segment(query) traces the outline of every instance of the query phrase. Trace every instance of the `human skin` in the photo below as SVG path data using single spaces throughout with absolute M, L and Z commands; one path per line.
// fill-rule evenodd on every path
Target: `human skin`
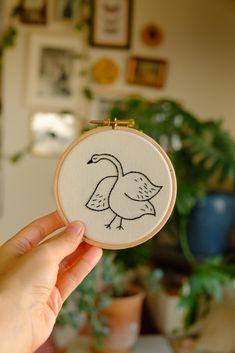
M 84 227 L 82 223 L 78 221 L 70 223 L 65 229 L 49 239 L 43 240 L 50 234 L 65 226 L 56 211 L 48 215 L 34 221 L 19 232 L 0 247 L 0 352 L 9 353 L 32 353 L 48 338 L 52 330 L 59 312 L 64 301 L 92 269 L 102 256 L 102 250 L 98 248 L 82 242 Z

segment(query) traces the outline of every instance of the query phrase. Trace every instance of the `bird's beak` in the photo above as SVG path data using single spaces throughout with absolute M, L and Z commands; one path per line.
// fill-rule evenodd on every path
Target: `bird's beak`
M 86 163 L 89 164 L 93 163 L 92 158 Z

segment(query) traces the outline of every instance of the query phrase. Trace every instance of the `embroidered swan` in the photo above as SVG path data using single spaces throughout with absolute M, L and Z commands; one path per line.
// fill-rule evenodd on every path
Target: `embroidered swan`
M 131 171 L 127 173 L 124 173 L 122 165 L 116 157 L 110 154 L 105 153 L 103 154 L 93 154 L 91 158 L 86 164 L 97 163 L 102 160 L 107 160 L 114 165 L 117 173 L 116 175 L 108 176 L 100 180 L 91 196 L 86 204 L 87 208 L 94 211 L 103 211 L 109 209 L 113 212 L 114 216 L 109 224 L 105 224 L 106 228 L 111 229 L 112 224 L 116 218 L 120 219 L 117 229 L 123 229 L 122 223 L 123 219 L 128 220 L 134 220 L 142 217 L 146 215 L 157 215 L 153 205 L 149 200 L 158 194 L 163 187 L 152 183 L 147 176 L 140 172 L 135 171 Z

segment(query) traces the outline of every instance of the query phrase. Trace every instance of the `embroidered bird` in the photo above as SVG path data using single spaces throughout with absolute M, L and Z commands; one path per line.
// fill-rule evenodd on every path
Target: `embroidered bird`
M 119 222 L 118 229 L 124 229 L 122 225 L 123 219 L 128 220 L 134 220 L 142 217 L 146 215 L 157 215 L 153 205 L 149 200 L 151 199 L 159 193 L 163 186 L 156 185 L 151 182 L 147 176 L 140 172 L 135 171 L 131 171 L 127 173 L 124 173 L 122 165 L 116 157 L 110 154 L 105 153 L 103 154 L 94 154 L 88 162 L 87 164 L 96 163 L 102 160 L 107 160 L 115 166 L 116 171 L 116 175 L 107 176 L 100 180 L 91 196 L 86 204 L 87 208 L 94 211 L 103 211 L 109 209 L 113 212 L 114 216 L 109 224 L 105 224 L 106 228 L 111 229 L 112 224 L 116 218 L 119 218 Z

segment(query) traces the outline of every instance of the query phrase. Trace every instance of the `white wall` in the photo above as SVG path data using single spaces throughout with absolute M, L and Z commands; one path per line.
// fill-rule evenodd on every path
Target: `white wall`
M 224 118 L 226 128 L 235 136 L 235 126 L 234 122 L 235 110 L 234 98 L 235 76 L 235 1 L 229 0 L 134 0 L 133 12 L 132 45 L 129 51 L 93 49 L 91 53 L 92 61 L 100 57 L 109 55 L 120 63 L 120 77 L 117 83 L 109 86 L 105 89 L 114 92 L 138 92 L 152 98 L 167 97 L 179 100 L 190 110 L 203 118 L 220 117 Z M 38 158 L 31 156 L 26 156 L 20 163 L 13 165 L 7 160 L 7 156 L 27 145 L 29 138 L 29 120 L 30 110 L 22 99 L 25 88 L 25 79 L 27 52 L 27 44 L 24 34 L 18 36 L 17 46 L 7 51 L 4 64 L 3 81 L 4 156 L 4 183 L 3 214 L 0 219 L 1 241 L 7 238 L 19 228 L 23 226 L 34 218 L 55 209 L 52 189 L 54 172 L 57 160 L 52 158 Z M 133 54 L 149 57 L 164 58 L 168 61 L 169 67 L 165 89 L 160 90 L 146 88 L 141 90 L 139 86 L 126 85 L 125 80 L 126 58 Z M 164 41 L 159 47 L 152 49 L 144 47 L 139 38 L 139 32 L 141 27 L 151 21 L 155 21 L 162 29 L 164 33 Z
M 30 137 L 29 128 L 30 111 L 23 102 L 23 98 L 22 94 L 25 88 L 24 74 L 25 64 L 25 43 L 23 37 L 19 36 L 16 47 L 8 51 L 4 62 L 3 83 L 3 145 L 4 159 L 3 163 L 4 171 L 4 187 L 3 216 L 0 220 L 1 236 L 2 239 L 7 237 L 32 219 L 46 213 L 54 208 L 54 204 L 52 194 L 52 187 L 53 175 L 56 163 L 56 159 L 34 157 L 28 155 L 16 164 L 12 164 L 9 160 L 9 156 L 23 149 L 28 143 Z
M 202 118 L 211 118 L 224 117 L 225 125 L 235 137 L 235 112 L 234 95 L 235 73 L 235 2 L 231 0 L 157 0 L 148 1 L 136 0 L 136 19 L 134 28 L 133 51 L 148 56 L 152 55 L 166 58 L 169 63 L 169 70 L 166 88 L 161 92 L 157 91 L 156 96 L 172 97 L 180 101 L 190 110 Z M 143 48 L 138 38 L 139 34 L 139 29 L 146 21 L 155 20 L 164 31 L 165 41 L 158 49 L 152 50 Z

